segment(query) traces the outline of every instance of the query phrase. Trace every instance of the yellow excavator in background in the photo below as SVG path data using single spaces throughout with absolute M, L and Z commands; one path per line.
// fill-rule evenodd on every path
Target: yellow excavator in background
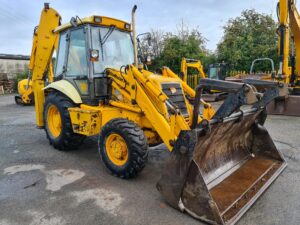
M 263 124 L 266 118 L 266 106 L 276 95 L 263 94 L 257 93 L 255 88 L 247 84 L 213 80 L 203 78 L 194 91 L 176 75 L 165 74 L 159 75 L 143 69 L 138 63 L 135 24 L 136 5 L 132 11 L 132 24 L 113 18 L 102 16 L 92 16 L 85 18 L 72 18 L 68 24 L 60 25 L 60 14 L 45 3 L 38 27 L 34 33 L 30 67 L 36 114 L 36 126 L 44 130 L 51 145 L 58 150 L 71 150 L 82 144 L 85 137 L 98 135 L 98 150 L 103 163 L 112 174 L 125 179 L 135 177 L 145 166 L 149 146 L 164 143 L 171 153 L 157 188 L 170 205 L 187 213 L 196 218 L 212 224 L 234 224 L 279 175 L 286 166 L 285 160 L 274 144 Z M 204 88 L 220 89 L 231 93 L 218 110 L 214 111 L 211 106 L 201 99 Z M 57 54 L 53 77 L 47 80 L 46 72 L 52 70 L 51 62 L 54 50 Z M 251 105 L 251 109 L 241 110 L 242 105 Z M 193 106 L 188 99 L 193 99 Z
M 27 105 L 33 105 L 34 103 L 34 93 L 32 87 L 32 81 L 30 73 L 29 74 L 27 79 L 23 79 L 18 82 L 17 89 L 18 93 L 19 94 L 15 95 L 15 103 L 17 104 L 26 106 Z M 47 72 L 47 79 L 45 79 L 46 83 L 54 82 L 53 81 L 53 72 L 52 67 L 53 69 L 52 62 L 53 64 L 52 60 L 49 64 L 49 69 Z M 29 69 L 32 68 L 32 65 L 29 65 Z M 37 31 L 34 31 L 34 35 L 35 33 Z
M 261 81 L 268 80 L 277 81 L 279 86 L 285 87 L 286 91 L 285 90 L 286 95 L 281 97 L 277 98 L 269 104 L 267 108 L 269 114 L 275 114 L 293 116 L 300 116 L 300 17 L 294 0 L 279 0 L 277 6 L 277 12 L 279 23 L 278 31 L 279 41 L 278 46 L 280 63 L 278 72 L 275 72 L 273 64 L 272 66 L 272 72 L 269 74 L 262 73 L 258 74 L 254 74 L 252 70 L 254 62 L 263 60 L 266 61 L 271 61 L 271 65 L 273 63 L 271 59 L 267 58 L 262 58 L 254 60 L 251 67 L 250 74 L 245 74 L 240 76 L 235 79 L 230 78 L 231 81 L 242 81 L 260 88 Z
M 279 0 L 277 6 L 277 11 L 279 22 L 278 32 L 279 36 L 279 55 L 280 59 L 279 70 L 277 75 L 273 77 L 278 81 L 288 85 L 290 90 L 290 92 L 288 96 L 284 98 L 278 98 L 273 101 L 268 107 L 268 111 L 273 114 L 279 114 L 295 116 L 300 116 L 300 17 L 296 7 L 296 4 L 294 0 Z M 290 55 L 290 46 L 292 50 Z M 289 67 L 289 61 L 291 62 Z M 292 43 L 289 42 L 292 40 Z
M 179 76 L 179 77 L 193 89 L 194 89 L 199 85 L 200 81 L 200 79 L 207 78 L 221 80 L 225 80 L 224 69 L 224 64 L 212 64 L 209 66 L 208 75 L 205 74 L 201 61 L 197 59 L 194 59 L 182 58 L 181 65 L 181 70 Z M 202 97 L 205 101 L 210 102 L 214 102 L 216 101 L 225 99 L 227 95 L 227 93 L 221 92 L 217 90 L 207 90 L 209 89 L 203 91 L 206 92 L 202 94 Z M 195 73 L 189 73 L 189 69 L 193 69 L 197 72 Z
M 200 60 L 184 58 L 182 58 L 181 63 L 180 78 L 185 82 L 192 88 L 195 89 L 197 85 L 198 85 L 201 78 L 205 78 L 207 77 L 204 72 L 203 66 Z M 197 73 L 194 74 L 190 74 L 188 73 L 189 69 L 194 69 Z
M 18 87 L 17 92 L 18 90 L 18 95 L 15 95 L 15 100 L 16 104 L 27 105 L 35 104 L 34 103 L 34 99 L 32 87 L 32 82 L 30 78 L 26 79 L 23 79 L 18 82 Z

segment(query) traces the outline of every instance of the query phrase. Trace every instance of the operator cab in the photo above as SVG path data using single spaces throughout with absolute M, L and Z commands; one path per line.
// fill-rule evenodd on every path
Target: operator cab
M 119 71 L 121 67 L 134 63 L 134 52 L 131 34 L 130 24 L 122 21 L 106 17 L 93 16 L 81 20 L 72 18 L 71 22 L 65 25 L 59 27 L 54 31 L 60 33 L 57 58 L 55 68 L 55 80 L 59 80 L 63 79 L 72 83 L 77 89 L 81 96 L 83 102 L 88 104 L 97 105 L 101 100 L 105 100 L 109 98 L 110 88 L 109 81 L 105 73 L 106 68 L 111 68 Z
M 225 80 L 226 75 L 227 71 L 227 64 L 223 63 L 218 63 L 216 64 L 211 64 L 209 65 L 208 78 L 212 79 L 221 80 Z

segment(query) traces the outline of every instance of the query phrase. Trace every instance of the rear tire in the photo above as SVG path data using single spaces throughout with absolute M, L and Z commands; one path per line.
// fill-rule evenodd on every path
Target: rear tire
M 114 119 L 109 122 L 103 127 L 99 136 L 98 147 L 100 156 L 106 167 L 113 175 L 126 179 L 135 177 L 145 166 L 148 154 L 148 146 L 147 139 L 144 134 L 143 130 L 136 124 L 126 119 Z
M 69 113 L 68 108 L 75 107 L 75 104 L 68 98 L 64 95 L 58 92 L 51 92 L 47 97 L 45 102 L 44 109 L 44 121 L 46 134 L 49 141 L 51 145 L 55 148 L 59 150 L 67 150 L 76 149 L 84 140 L 85 136 L 78 134 L 74 133 L 72 127 L 71 121 Z M 57 112 L 55 116 L 56 116 L 56 120 L 61 125 L 53 129 L 53 124 L 55 125 L 53 118 L 48 118 L 48 116 L 52 114 L 48 112 L 53 110 Z

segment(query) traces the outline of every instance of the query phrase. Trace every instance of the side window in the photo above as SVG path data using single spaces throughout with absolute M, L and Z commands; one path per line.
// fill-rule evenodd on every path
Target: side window
M 78 30 L 71 31 L 70 38 L 70 42 L 68 56 L 67 67 L 67 71 L 66 76 L 71 76 L 88 75 L 88 71 L 87 52 L 86 47 L 85 34 L 83 29 L 76 29 Z
M 59 43 L 58 54 L 56 59 L 56 63 L 55 76 L 58 76 L 62 74 L 63 72 L 64 61 L 65 57 L 66 49 L 66 33 L 60 35 L 60 39 Z

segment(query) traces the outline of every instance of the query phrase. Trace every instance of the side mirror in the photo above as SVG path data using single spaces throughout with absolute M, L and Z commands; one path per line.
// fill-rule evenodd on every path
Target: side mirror
M 78 25 L 76 18 L 72 17 L 70 21 L 70 23 L 73 27 L 77 27 Z
M 151 33 L 149 32 L 145 32 L 147 33 L 142 33 L 137 35 L 136 39 L 139 44 L 140 42 L 140 37 L 143 36 L 143 39 L 141 40 L 147 40 L 149 46 L 151 46 L 151 41 L 152 37 L 151 39 Z
M 90 52 L 89 57 L 91 62 L 95 62 L 99 61 L 99 50 L 94 49 L 90 49 Z

